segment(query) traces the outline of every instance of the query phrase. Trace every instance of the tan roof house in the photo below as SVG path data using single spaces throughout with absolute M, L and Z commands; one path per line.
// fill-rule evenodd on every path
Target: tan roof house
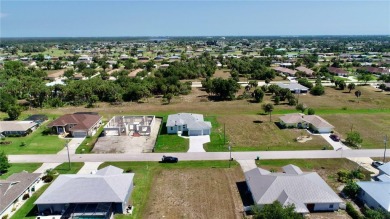
M 329 133 L 333 131 L 334 127 L 334 126 L 329 123 L 325 120 L 319 116 L 315 115 L 306 115 L 299 113 L 294 113 L 290 114 L 287 114 L 279 118 L 280 120 L 280 124 L 285 127 L 303 128 L 312 130 L 313 131 L 317 133 Z

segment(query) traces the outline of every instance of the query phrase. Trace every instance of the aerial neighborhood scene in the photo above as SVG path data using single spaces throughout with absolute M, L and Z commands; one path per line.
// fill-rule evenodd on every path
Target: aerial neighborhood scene
M 164 1 L 93 1 L 64 0 L 60 1 L 0 1 L 0 219 L 139 219 L 180 219 L 241 219 L 390 219 L 390 86 L 390 1 L 334 1 L 330 0 L 282 1 Z

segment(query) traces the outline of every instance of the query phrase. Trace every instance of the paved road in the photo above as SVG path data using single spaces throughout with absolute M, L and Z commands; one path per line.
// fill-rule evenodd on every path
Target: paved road
M 372 149 L 368 150 L 341 150 L 337 151 L 331 150 L 327 150 L 287 151 L 266 151 L 244 152 L 232 152 L 232 157 L 236 160 L 249 160 L 254 159 L 258 156 L 262 159 L 294 159 L 323 158 L 370 157 L 383 157 L 383 149 Z M 117 161 L 157 161 L 161 160 L 162 155 L 170 155 L 178 157 L 181 160 L 229 160 L 229 152 L 199 152 L 197 153 L 149 153 L 127 154 L 75 154 L 71 155 L 71 162 L 94 162 Z M 59 154 L 57 155 L 9 155 L 8 157 L 11 163 L 50 163 L 69 162 L 66 154 Z M 390 150 L 388 150 L 386 156 L 390 156 Z

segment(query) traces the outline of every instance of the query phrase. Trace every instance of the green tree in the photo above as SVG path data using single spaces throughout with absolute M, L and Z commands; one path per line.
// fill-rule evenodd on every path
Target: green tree
M 325 92 L 324 87 L 320 84 L 316 84 L 310 91 L 311 94 L 316 96 L 320 96 L 324 94 Z
M 303 113 L 304 113 L 307 107 L 302 103 L 298 103 L 300 104 L 297 104 L 296 109 L 297 110 L 302 112 Z
M 3 150 L 1 153 L 0 151 L 0 173 L 4 173 L 7 172 L 8 168 L 12 166 L 11 165 L 9 162 L 8 157 L 4 152 Z
M 258 205 L 252 206 L 253 218 L 256 219 L 303 219 L 304 217 L 299 213 L 295 212 L 295 206 L 293 205 L 282 206 L 279 201 L 275 201 L 271 204 L 267 204 L 260 208 Z
M 357 98 L 359 103 L 359 98 L 361 95 L 362 94 L 360 90 L 356 90 L 358 91 L 355 91 L 355 95 Z
M 269 114 L 270 118 L 270 123 L 272 120 L 271 115 L 274 108 L 274 106 L 270 103 L 262 105 L 262 109 L 263 109 L 265 113 Z
M 73 79 L 74 77 L 74 73 L 75 73 L 73 69 L 67 69 L 66 71 L 65 69 L 64 75 L 62 75 L 69 79 Z
M 357 195 L 359 190 L 359 186 L 357 184 L 354 180 L 349 180 L 345 186 L 343 190 L 343 193 L 349 197 L 351 198 L 355 198 Z
M 354 146 L 359 147 L 357 146 L 363 142 L 363 139 L 361 137 L 359 132 L 355 131 L 352 131 L 348 133 L 347 134 L 346 142 L 351 145 Z
M 355 89 L 356 85 L 353 83 L 349 83 L 347 88 L 349 89 L 349 94 L 351 91 L 351 90 Z
M 170 104 L 173 97 L 173 94 L 172 93 L 168 93 L 164 95 L 164 97 L 165 99 L 166 97 L 168 104 Z
M 382 93 L 385 89 L 386 91 L 387 86 L 383 83 L 379 85 L 379 89 L 381 89 Z
M 263 99 L 265 94 L 264 93 L 261 88 L 256 88 L 254 91 L 253 95 L 256 102 L 258 103 L 262 102 Z
M 21 109 L 18 105 L 11 105 L 13 106 L 9 106 L 7 112 L 9 119 L 13 120 L 17 120 L 21 114 L 22 110 Z
M 314 115 L 315 114 L 315 110 L 312 108 L 308 108 L 307 113 L 309 115 Z
M 280 101 L 280 97 L 279 96 L 275 96 L 274 99 L 274 101 L 275 105 L 279 105 Z
M 371 74 L 367 73 L 359 73 L 357 77 L 358 81 L 363 81 L 365 85 L 366 84 L 367 84 L 368 81 L 373 80 L 373 78 Z

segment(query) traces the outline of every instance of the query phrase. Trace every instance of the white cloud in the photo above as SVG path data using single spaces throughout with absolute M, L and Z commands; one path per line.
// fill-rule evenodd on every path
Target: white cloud
M 8 16 L 8 14 L 0 12 L 0 18 L 3 18 Z

